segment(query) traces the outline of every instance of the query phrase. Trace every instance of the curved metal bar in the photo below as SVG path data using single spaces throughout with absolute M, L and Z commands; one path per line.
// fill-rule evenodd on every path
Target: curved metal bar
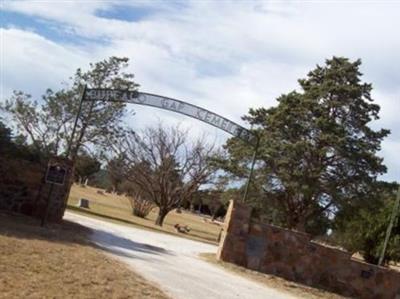
M 239 138 L 248 143 L 256 147 L 258 142 L 257 136 L 247 129 L 228 119 L 208 110 L 192 104 L 179 100 L 154 94 L 141 92 L 111 89 L 87 89 L 83 100 L 88 101 L 101 101 L 122 102 L 150 106 L 182 114 L 199 120 L 225 131 L 234 136 Z

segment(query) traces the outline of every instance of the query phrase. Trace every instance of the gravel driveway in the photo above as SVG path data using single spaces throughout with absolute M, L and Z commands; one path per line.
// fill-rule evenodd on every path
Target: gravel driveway
M 170 296 L 175 299 L 218 299 L 222 298 L 231 299 L 237 298 L 244 299 L 290 299 L 295 297 L 244 278 L 198 258 L 198 254 L 204 252 L 216 252 L 217 247 L 215 246 L 170 235 L 112 223 L 83 216 L 73 213 L 67 212 L 63 218 L 91 228 L 94 232 L 91 240 L 114 256 L 133 268 L 145 278 L 155 283 Z

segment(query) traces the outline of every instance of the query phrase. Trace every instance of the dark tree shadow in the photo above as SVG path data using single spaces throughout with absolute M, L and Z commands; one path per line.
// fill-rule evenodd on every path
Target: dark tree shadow
M 16 238 L 42 240 L 60 243 L 76 243 L 80 245 L 93 247 L 97 249 L 118 255 L 124 257 L 137 258 L 143 258 L 143 255 L 139 257 L 133 253 L 138 252 L 145 253 L 151 255 L 174 255 L 169 251 L 160 247 L 134 241 L 100 229 L 93 229 L 67 220 L 63 220 L 59 223 L 48 223 L 45 228 L 40 226 L 40 220 L 32 217 L 6 211 L 0 210 L 0 235 Z
M 49 223 L 44 227 L 40 226 L 40 220 L 36 218 L 20 214 L 2 210 L 0 210 L 0 235 L 9 236 L 9 237 L 29 239 L 43 240 L 62 243 L 77 243 L 87 245 L 90 236 L 92 232 L 89 228 L 76 223 L 64 220 L 58 223 Z
M 135 258 L 134 252 L 139 252 L 151 255 L 173 255 L 173 253 L 163 248 L 147 244 L 134 241 L 114 234 L 109 232 L 104 231 L 100 229 L 92 229 L 93 234 L 91 237 L 92 241 L 99 249 L 125 257 Z

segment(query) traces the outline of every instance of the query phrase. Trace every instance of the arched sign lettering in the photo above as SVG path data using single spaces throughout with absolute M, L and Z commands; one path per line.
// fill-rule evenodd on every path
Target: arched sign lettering
M 200 120 L 227 132 L 232 135 L 241 139 L 246 142 L 256 146 L 257 144 L 257 137 L 252 132 L 237 124 L 217 114 L 210 111 L 194 105 L 178 100 L 158 95 L 143 92 L 119 90 L 113 89 L 86 89 L 83 96 L 83 101 L 103 101 L 122 102 L 150 106 L 167 110 L 183 114 L 190 117 Z

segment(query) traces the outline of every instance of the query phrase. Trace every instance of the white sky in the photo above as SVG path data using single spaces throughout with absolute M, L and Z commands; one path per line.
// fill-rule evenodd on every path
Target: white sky
M 201 106 L 243 124 L 240 119 L 252 107 L 269 107 L 276 104 L 276 97 L 297 88 L 297 79 L 305 76 L 307 72 L 334 55 L 362 59 L 363 80 L 374 85 L 373 97 L 381 107 L 381 119 L 373 124 L 374 128 L 388 128 L 393 132 L 384 142 L 381 154 L 389 170 L 384 179 L 400 181 L 400 160 L 397 156 L 400 151 L 400 33 L 400 1 L 285 1 L 187 1 L 183 2 L 153 1 L 54 1 L 1 1 L 1 101 L 5 101 L 13 89 L 20 89 L 39 97 L 48 87 L 57 88 L 72 75 L 77 67 L 87 68 L 88 64 L 114 55 L 130 57 L 131 61 L 130 70 L 134 73 L 142 91 L 173 97 Z M 134 128 L 142 128 L 148 124 L 160 120 L 170 123 L 180 122 L 190 127 L 193 134 L 206 134 L 222 143 L 228 136 L 214 128 L 183 116 L 146 107 L 133 107 L 137 114 L 129 120 Z

